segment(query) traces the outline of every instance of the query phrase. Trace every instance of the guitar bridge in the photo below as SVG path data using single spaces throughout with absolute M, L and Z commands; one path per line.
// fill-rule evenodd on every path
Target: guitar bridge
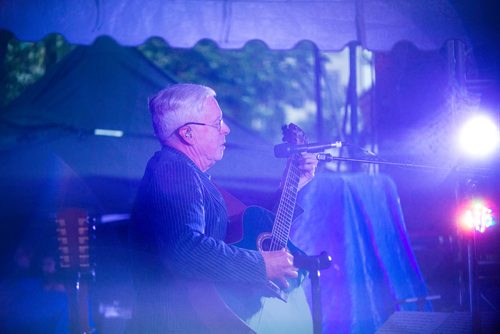
M 270 293 L 269 297 L 274 297 L 279 299 L 283 301 L 283 302 L 287 302 L 288 298 L 288 293 L 283 290 L 273 282 L 272 281 L 268 281 L 268 282 L 266 285 Z

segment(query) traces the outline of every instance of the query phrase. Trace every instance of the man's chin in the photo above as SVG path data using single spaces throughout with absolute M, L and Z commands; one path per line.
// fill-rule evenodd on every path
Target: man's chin
M 225 149 L 225 146 L 222 146 L 218 156 L 218 159 L 216 160 L 221 160 L 223 158 Z
M 216 163 L 221 160 L 222 160 L 223 156 L 223 151 L 221 151 L 218 155 L 213 157 L 213 159 L 211 159 L 210 163 L 210 167 L 211 167 Z

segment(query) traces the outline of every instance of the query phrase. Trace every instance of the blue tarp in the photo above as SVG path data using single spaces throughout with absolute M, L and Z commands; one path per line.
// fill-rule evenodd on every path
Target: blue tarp
M 396 310 L 401 309 L 408 310 L 417 309 L 418 305 L 409 303 L 398 305 L 398 301 L 410 298 L 426 296 L 427 290 L 410 245 L 395 184 L 387 175 L 349 174 L 320 174 L 300 193 L 299 201 L 305 212 L 294 225 L 292 233 L 292 240 L 310 255 L 318 254 L 325 250 L 332 258 L 332 267 L 321 272 L 320 281 L 322 293 L 324 333 L 373 333 Z M 305 289 L 310 298 L 310 282 L 307 280 Z

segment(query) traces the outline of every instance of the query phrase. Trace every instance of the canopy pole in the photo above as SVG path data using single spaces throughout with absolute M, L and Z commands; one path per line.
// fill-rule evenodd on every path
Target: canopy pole
M 349 64 L 350 72 L 348 90 L 348 100 L 350 108 L 350 118 L 351 144 L 358 146 L 358 109 L 357 86 L 357 43 L 349 43 Z
M 347 108 L 350 112 L 349 117 L 350 131 L 350 143 L 355 147 L 359 147 L 358 124 L 358 107 L 357 84 L 357 42 L 353 42 L 349 44 L 349 78 L 347 98 L 347 104 L 346 115 L 347 113 Z M 351 166 L 352 171 L 358 170 L 359 165 L 353 163 Z M 351 149 L 349 153 L 352 154 Z
M 323 113 L 322 92 L 322 84 L 321 86 L 322 76 L 321 55 L 318 47 L 314 45 L 314 77 L 315 91 L 316 113 L 316 126 L 317 138 L 319 142 L 322 142 L 324 138 Z
M 459 262 L 461 267 L 459 271 L 459 303 L 462 309 L 466 309 L 466 296 L 468 296 L 468 308 L 472 317 L 472 329 L 473 333 L 480 333 L 481 329 L 481 317 L 478 300 L 479 292 L 477 272 L 477 250 L 476 233 L 474 229 L 472 236 L 463 235 L 457 226 L 458 240 L 458 254 Z M 448 67 L 448 84 L 450 85 L 451 97 L 451 110 L 454 126 L 465 111 L 461 106 L 463 100 L 469 98 L 466 82 L 465 55 L 465 46 L 463 42 L 459 40 L 452 40 L 447 43 Z M 462 201 L 472 199 L 476 182 L 471 178 L 457 178 L 457 188 L 460 189 L 460 183 L 463 182 L 466 188 L 456 195 L 456 204 L 458 209 Z M 467 288 L 464 284 L 467 280 Z

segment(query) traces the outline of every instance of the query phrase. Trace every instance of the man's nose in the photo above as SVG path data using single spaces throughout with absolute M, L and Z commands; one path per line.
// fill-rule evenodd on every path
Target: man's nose
M 228 125 L 224 122 L 222 125 L 222 133 L 226 135 L 230 133 L 230 129 Z

